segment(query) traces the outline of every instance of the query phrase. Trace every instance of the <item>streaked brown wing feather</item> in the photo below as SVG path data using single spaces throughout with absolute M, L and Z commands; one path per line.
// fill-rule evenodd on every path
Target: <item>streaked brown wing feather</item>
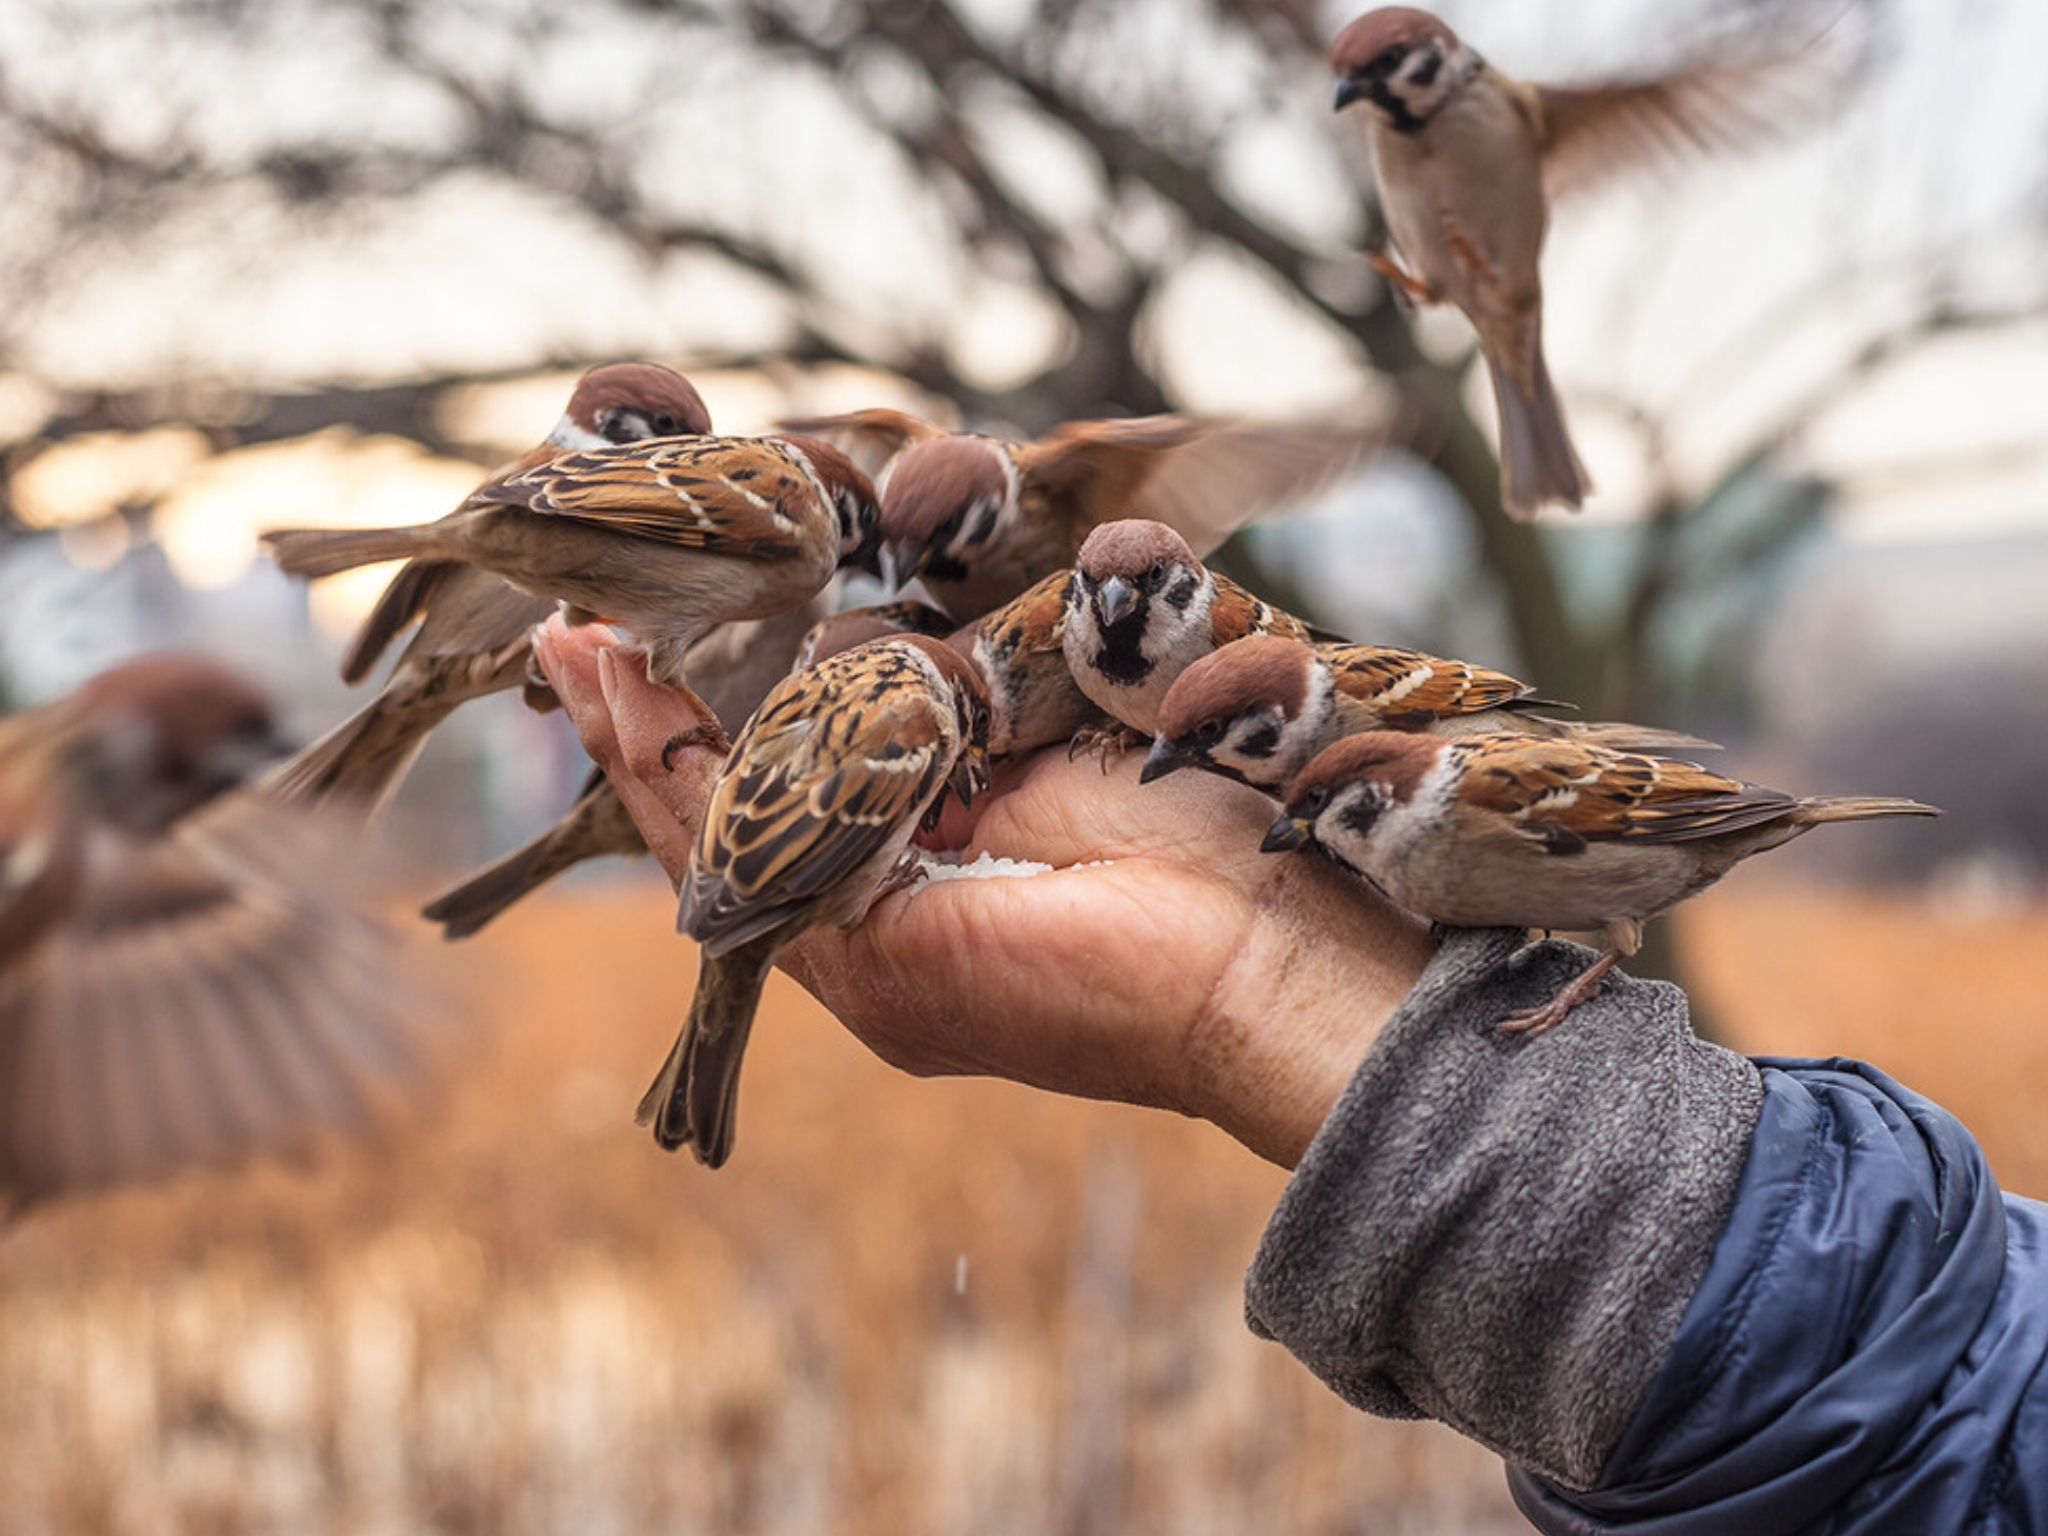
M 1479 666 L 1395 647 L 1354 646 L 1326 649 L 1323 653 L 1334 669 L 1339 690 L 1395 719 L 1407 714 L 1422 718 L 1441 718 L 1478 713 L 1502 707 L 1529 696 L 1533 690 L 1512 677 Z
M 480 487 L 467 505 L 504 505 L 679 547 L 765 559 L 796 556 L 795 536 L 803 510 L 817 501 L 817 488 L 790 454 L 764 440 L 703 438 L 625 445 L 566 454 L 529 471 Z
M 1459 745 L 1468 762 L 1463 798 L 1472 804 L 1502 814 L 1540 836 L 1552 829 L 1580 839 L 1675 842 L 1715 836 L 1777 821 L 1797 807 L 1792 796 L 1725 777 L 1690 763 L 1574 742 L 1501 735 Z
M 331 872 L 347 867 L 348 828 L 293 815 L 247 791 L 216 802 L 163 840 L 102 849 L 73 918 L 0 982 L 0 1191 L 23 1201 L 305 1149 L 321 1132 L 365 1125 L 373 1085 L 408 1076 L 418 1063 L 411 1031 L 416 1002 L 388 935 L 333 889 Z
M 873 858 L 939 789 L 951 767 L 931 697 L 906 664 L 901 675 L 874 672 L 868 646 L 833 657 L 777 686 L 739 739 L 715 787 L 682 894 L 682 929 L 717 953 L 783 926 Z
M 1285 611 L 1274 608 L 1231 579 L 1211 572 L 1218 593 L 1211 610 L 1211 626 L 1216 648 L 1253 634 L 1269 634 L 1308 643 L 1315 639 L 1310 627 Z

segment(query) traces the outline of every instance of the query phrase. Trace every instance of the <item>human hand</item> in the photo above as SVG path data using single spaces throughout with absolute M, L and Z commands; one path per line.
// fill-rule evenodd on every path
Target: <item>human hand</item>
M 1103 771 L 1054 750 L 999 770 L 993 790 L 965 814 L 956 806 L 939 831 L 943 847 L 1054 866 L 1046 875 L 930 882 L 881 899 L 855 930 L 813 929 L 784 952 L 781 963 L 864 1043 L 891 1064 L 918 1075 L 990 1074 L 1059 1092 L 1166 1108 L 1212 1120 L 1258 1154 L 1291 1167 L 1430 955 L 1427 932 L 1320 861 L 1258 854 L 1274 808 L 1263 796 L 1210 775 L 1187 774 L 1141 788 L 1136 752 Z M 668 743 L 702 723 L 688 695 L 647 682 L 643 657 L 596 625 L 570 629 L 551 619 L 535 651 L 592 758 L 605 769 L 672 881 L 681 878 L 720 760 L 700 745 L 667 752 Z

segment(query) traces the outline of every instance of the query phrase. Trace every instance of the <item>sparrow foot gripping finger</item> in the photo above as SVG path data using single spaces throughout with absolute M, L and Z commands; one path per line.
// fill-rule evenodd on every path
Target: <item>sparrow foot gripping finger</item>
M 1576 1007 L 1594 997 L 1607 973 L 1618 963 L 1620 955 L 1608 952 L 1564 986 L 1549 1002 L 1534 1008 L 1519 1011 L 1502 1020 L 1499 1027 L 1502 1032 L 1533 1038 L 1549 1032 L 1563 1022 Z
M 1103 774 L 1107 774 L 1112 763 L 1140 742 L 1140 736 L 1125 726 L 1091 727 L 1075 733 L 1068 743 L 1067 756 L 1070 762 L 1084 755 L 1095 755 Z
M 920 883 L 927 877 L 928 867 L 925 857 L 919 850 L 912 849 L 905 852 L 878 885 L 870 907 L 891 894 L 908 889 Z

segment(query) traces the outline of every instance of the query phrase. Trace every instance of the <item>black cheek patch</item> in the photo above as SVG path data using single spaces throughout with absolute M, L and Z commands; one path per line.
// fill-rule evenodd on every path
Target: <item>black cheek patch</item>
M 1426 88 L 1434 82 L 1439 75 L 1443 61 L 1442 54 L 1432 51 L 1424 65 L 1409 77 L 1409 84 Z
M 1369 801 L 1361 801 L 1347 807 L 1342 814 L 1342 822 L 1347 828 L 1361 837 L 1369 833 L 1381 814 L 1381 807 Z
M 960 582 L 967 579 L 968 567 L 955 557 L 941 553 L 935 553 L 928 558 L 922 573 L 930 579 L 943 582 Z
M 1269 758 L 1275 754 L 1280 742 L 1280 732 L 1277 726 L 1267 725 L 1249 734 L 1234 749 L 1245 756 L 1261 759 Z
M 1192 573 L 1186 573 L 1165 595 L 1165 599 L 1176 611 L 1185 611 L 1199 589 L 1199 579 Z

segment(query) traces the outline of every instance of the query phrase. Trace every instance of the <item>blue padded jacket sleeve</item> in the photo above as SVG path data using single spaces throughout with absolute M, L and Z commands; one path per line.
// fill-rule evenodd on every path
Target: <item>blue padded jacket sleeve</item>
M 1592 1492 L 1569 1492 L 1524 1471 L 1510 1472 L 1518 1503 L 1542 1532 L 1568 1536 L 1625 1531 L 1650 1536 L 1719 1536 L 1728 1532 L 1826 1532 L 1833 1536 L 2048 1532 L 2048 1207 L 2001 1193 L 1976 1142 L 1952 1116 L 1859 1062 L 1818 1062 L 1763 1061 L 1765 1102 L 1727 1224 L 1670 1351 Z

